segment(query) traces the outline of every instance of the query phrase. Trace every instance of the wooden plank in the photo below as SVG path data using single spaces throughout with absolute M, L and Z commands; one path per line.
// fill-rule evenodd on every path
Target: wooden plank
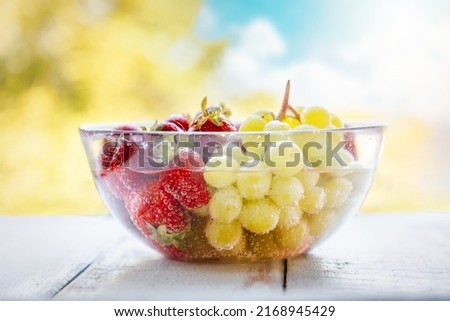
M 0 300 L 41 300 L 50 299 L 92 262 L 104 246 L 111 243 L 118 233 L 123 235 L 118 224 L 105 216 L 98 217 L 78 216 L 50 217 L 15 217 L 1 216 L 0 221 Z
M 338 300 L 391 299 L 407 300 L 450 299 L 450 214 L 428 214 L 406 215 L 399 214 L 395 215 L 366 215 L 357 217 L 328 241 L 309 255 L 289 261 L 288 265 L 286 298 L 300 300 Z
M 251 300 L 283 298 L 283 279 L 284 265 L 283 261 L 237 264 L 188 263 L 165 259 L 131 237 L 125 237 L 107 250 L 75 280 L 55 296 L 55 300 Z
M 0 300 L 19 299 L 98 300 L 102 299 L 137 300 L 175 300 L 182 299 L 201 300 L 318 299 L 450 299 L 450 214 L 421 214 L 416 215 L 381 215 L 359 216 L 321 247 L 304 257 L 288 261 L 287 289 L 283 293 L 283 261 L 248 264 L 194 264 L 166 260 L 131 237 L 114 221 L 100 217 L 0 217 Z

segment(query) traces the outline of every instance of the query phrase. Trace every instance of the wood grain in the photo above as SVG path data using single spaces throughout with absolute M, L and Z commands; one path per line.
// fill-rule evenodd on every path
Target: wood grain
M 165 259 L 129 235 L 115 222 L 105 216 L 89 217 L 72 216 L 56 217 L 0 217 L 0 300 L 248 300 L 358 300 L 375 299 L 450 300 L 450 214 L 377 214 L 358 216 L 323 245 L 303 257 L 289 260 L 285 270 L 283 261 L 237 264 L 212 264 L 184 263 Z
M 54 297 L 58 300 L 252 300 L 282 298 L 283 294 L 282 282 L 283 278 L 283 261 L 240 264 L 186 263 L 166 259 L 152 251 L 132 238 L 126 237 L 106 251 L 75 280 Z
M 364 300 L 369 299 L 420 300 L 450 299 L 450 214 L 426 214 L 406 215 L 399 214 L 395 215 L 371 215 L 359 216 L 321 247 L 306 256 L 289 261 L 287 279 L 287 298 L 299 300 L 311 299 L 338 300 Z
M 65 216 L 61 217 L 12 217 L 2 216 L 0 220 L 0 300 L 43 300 L 50 299 L 64 287 L 94 260 L 104 246 L 111 242 L 114 237 L 114 231 L 120 228 L 106 216 L 98 217 Z

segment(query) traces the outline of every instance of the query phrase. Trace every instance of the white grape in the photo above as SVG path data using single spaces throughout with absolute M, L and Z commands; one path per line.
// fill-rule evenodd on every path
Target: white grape
M 303 157 L 301 149 L 297 145 L 291 141 L 279 141 L 274 143 L 266 150 L 265 157 L 265 162 L 272 170 L 275 175 L 286 177 L 296 175 L 303 167 Z
M 263 118 L 257 115 L 250 115 L 241 125 L 239 128 L 239 131 L 245 131 L 249 132 L 256 131 L 263 131 L 267 123 Z
M 230 250 L 236 246 L 239 242 L 243 234 L 243 230 L 240 223 L 236 220 L 229 223 L 224 223 L 214 220 L 210 220 L 207 225 L 205 229 L 205 234 L 208 241 L 210 245 L 219 250 Z
M 302 220 L 300 223 L 295 225 L 288 228 L 278 228 L 274 231 L 276 236 L 275 238 L 280 248 L 291 251 L 297 251 L 302 249 L 306 249 L 309 241 L 309 235 L 308 226 L 306 222 Z
M 298 204 L 304 193 L 304 189 L 300 181 L 293 177 L 287 177 L 273 176 L 270 190 L 269 197 L 276 205 L 280 207 L 295 206 Z
M 237 176 L 237 172 L 239 169 L 239 164 L 233 159 L 224 155 L 220 156 L 211 157 L 205 166 L 204 178 L 207 183 L 212 186 L 218 188 L 223 188 L 231 185 L 236 182 Z
M 248 230 L 254 233 L 261 234 L 267 233 L 275 228 L 278 222 L 279 217 L 280 213 L 280 209 L 273 203 L 267 199 L 261 199 L 259 200 L 253 200 L 245 201 L 242 208 L 241 212 L 239 216 L 239 220 L 243 227 Z
M 303 199 L 300 202 L 300 206 L 303 211 L 309 214 L 317 214 L 325 206 L 326 198 L 326 194 L 323 188 L 315 186 L 313 186 L 305 192 Z
M 307 190 L 312 187 L 316 185 L 319 179 L 320 175 L 320 173 L 315 171 L 307 170 L 301 170 L 301 171 L 297 173 L 294 177 L 300 180 L 305 190 Z
M 242 167 L 240 171 L 237 176 L 237 180 L 236 184 L 240 194 L 243 198 L 250 199 L 258 199 L 263 197 L 269 194 L 272 178 L 272 174 L 264 163 L 260 162 L 255 166 L 251 167 Z
M 299 223 L 303 213 L 300 207 L 298 206 L 290 206 L 292 207 L 287 207 L 281 208 L 280 214 L 278 222 L 277 227 L 286 228 L 296 225 Z
M 324 188 L 326 195 L 326 208 L 335 208 L 343 205 L 350 195 L 353 189 L 351 181 L 342 177 L 334 178 L 328 181 L 324 184 Z
M 322 129 L 324 128 L 328 128 L 331 124 L 331 117 L 329 113 L 325 108 L 316 106 L 312 106 L 314 107 L 310 107 L 303 109 L 300 115 L 301 121 L 302 124 L 306 124 L 315 126 Z
M 215 220 L 225 223 L 229 223 L 238 217 L 242 207 L 242 199 L 236 187 L 230 186 L 225 188 L 217 190 L 213 195 L 210 201 L 209 210 L 210 216 Z

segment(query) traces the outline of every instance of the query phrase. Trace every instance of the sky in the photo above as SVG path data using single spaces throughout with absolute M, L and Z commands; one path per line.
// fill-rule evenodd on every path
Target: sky
M 292 85 L 292 100 L 304 105 L 322 105 L 337 110 L 341 109 L 364 108 L 369 111 L 379 111 L 396 114 L 408 113 L 416 117 L 439 119 L 450 109 L 450 27 L 450 1 L 440 0 L 391 0 L 364 0 L 286 0 L 282 1 L 264 0 L 238 1 L 206 0 L 197 19 L 196 32 L 200 38 L 207 40 L 227 40 L 230 44 L 210 81 L 210 90 L 219 92 L 223 98 L 247 95 L 256 92 L 267 92 L 281 98 L 286 80 L 290 78 Z

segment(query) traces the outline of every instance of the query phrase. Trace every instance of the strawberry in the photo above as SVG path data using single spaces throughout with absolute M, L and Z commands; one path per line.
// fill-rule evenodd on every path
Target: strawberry
M 357 159 L 357 148 L 355 143 L 355 139 L 353 133 L 349 132 L 346 132 L 344 135 L 345 143 L 345 147 L 351 154 L 356 161 Z
M 185 207 L 190 209 L 199 208 L 209 203 L 210 195 L 206 183 L 203 177 L 202 173 L 181 169 L 170 169 L 161 174 L 161 182 L 163 185 L 165 190 L 181 203 Z
M 137 153 L 138 149 L 138 144 L 131 139 L 131 134 L 121 133 L 113 133 L 106 139 L 102 147 L 101 153 L 99 157 L 100 164 L 102 169 L 107 171 L 115 169 L 122 166 L 130 157 Z M 119 126 L 113 130 L 128 131 L 134 131 L 139 129 L 129 126 Z
M 122 199 L 131 193 L 132 194 L 139 192 L 145 185 L 146 181 L 150 178 L 153 178 L 149 175 L 146 175 L 142 173 L 133 171 L 125 167 L 120 167 L 112 171 L 103 172 L 102 176 L 110 192 L 117 198 Z
M 189 220 L 186 212 L 181 205 L 177 202 L 173 196 L 165 191 L 160 182 L 156 181 L 148 181 L 144 187 L 137 193 L 126 199 L 125 205 L 130 214 L 132 221 L 136 226 L 144 235 L 149 236 L 155 234 L 154 229 L 164 229 L 168 234 L 173 233 L 178 233 L 186 231 L 189 225 Z
M 184 130 L 175 123 L 167 121 L 161 121 L 156 123 L 151 127 L 152 132 L 153 131 L 160 131 L 177 132 L 181 132 Z
M 115 128 L 114 129 L 114 130 L 129 131 L 137 131 L 140 129 L 136 127 L 131 125 L 121 125 Z
M 187 116 L 180 114 L 174 114 L 168 117 L 165 121 L 176 125 L 184 131 L 187 131 L 189 128 L 190 121 L 188 116 Z
M 110 140 L 106 141 L 102 147 L 102 151 L 99 157 L 100 164 L 102 169 L 107 171 L 116 169 L 121 166 L 133 155 L 137 152 L 138 148 L 136 144 L 132 142 L 126 142 L 121 137 L 118 141 L 114 141 Z
M 133 171 L 125 167 L 122 167 L 113 172 L 119 180 L 120 180 L 124 187 L 128 192 L 135 193 L 139 192 L 144 186 L 147 178 L 147 177 L 148 176 L 141 173 Z
M 186 259 L 187 255 L 188 254 L 177 247 L 171 244 L 169 245 L 161 245 L 158 241 L 152 240 L 152 244 L 161 252 L 166 256 L 172 259 L 180 260 L 185 259 Z
M 135 193 L 142 187 L 145 178 L 143 174 L 137 173 L 129 169 L 129 163 L 133 160 L 140 157 L 141 153 L 141 147 L 139 143 L 133 140 L 133 136 L 132 131 L 137 131 L 140 129 L 126 125 L 115 128 L 113 133 L 105 140 L 99 158 L 100 166 L 102 170 L 100 175 L 104 180 L 109 190 L 114 197 L 121 199 L 130 192 Z
M 211 197 L 202 173 L 196 170 L 200 169 L 204 164 L 199 154 L 191 150 L 182 147 L 174 158 L 171 165 L 173 166 L 171 169 L 167 170 L 160 174 L 160 181 L 165 191 L 169 193 L 185 207 L 191 209 L 202 207 L 208 203 Z
M 113 171 L 107 171 L 100 174 L 101 178 L 106 185 L 106 186 L 109 191 L 114 197 L 118 199 L 122 199 L 124 195 L 125 188 L 123 184 L 120 180 L 114 173 Z
M 226 114 L 226 110 L 223 105 L 216 107 L 206 107 L 207 103 L 207 99 L 206 97 L 202 100 L 201 107 L 202 111 L 193 121 L 189 126 L 189 131 L 196 132 L 232 132 L 236 131 L 236 129 L 232 122 L 227 118 Z

